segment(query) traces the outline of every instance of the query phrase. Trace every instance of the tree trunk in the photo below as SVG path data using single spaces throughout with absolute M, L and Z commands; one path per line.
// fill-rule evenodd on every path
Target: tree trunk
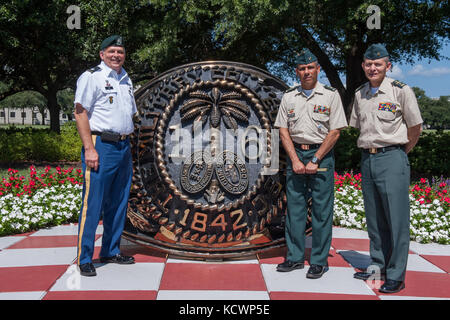
M 347 117 L 348 119 L 351 114 L 355 90 L 362 84 L 367 81 L 365 74 L 362 68 L 363 56 L 362 48 L 354 45 L 347 55 L 346 66 L 346 92 L 343 98 L 343 103 Z
M 57 91 L 49 91 L 47 95 L 46 96 L 48 105 L 47 106 L 49 111 L 50 117 L 50 131 L 57 132 L 55 133 L 60 134 L 60 123 L 59 118 L 60 112 L 60 108 L 57 102 Z

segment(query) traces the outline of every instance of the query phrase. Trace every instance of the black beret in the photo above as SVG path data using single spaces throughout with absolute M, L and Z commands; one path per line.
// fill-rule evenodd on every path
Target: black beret
M 119 35 L 113 35 L 109 37 L 102 41 L 100 48 L 100 50 L 103 50 L 110 46 L 117 46 L 124 47 L 124 43 L 123 38 Z
M 389 54 L 386 49 L 385 46 L 379 43 L 377 44 L 373 44 L 370 46 L 369 46 L 364 55 L 365 58 L 367 59 L 374 60 L 389 56 Z
M 309 49 L 305 48 L 297 55 L 296 60 L 296 65 L 298 65 L 303 64 L 301 65 L 309 64 L 313 62 L 317 61 L 317 57 L 313 54 L 311 53 Z

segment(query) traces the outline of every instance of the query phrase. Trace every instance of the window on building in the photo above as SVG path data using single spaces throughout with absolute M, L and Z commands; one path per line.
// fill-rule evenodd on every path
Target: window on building
M 5 117 L 5 112 L 4 111 L 0 111 L 0 117 Z
M 10 112 L 10 118 L 15 118 L 15 112 Z
M 26 118 L 26 112 L 22 112 L 21 115 L 22 118 Z

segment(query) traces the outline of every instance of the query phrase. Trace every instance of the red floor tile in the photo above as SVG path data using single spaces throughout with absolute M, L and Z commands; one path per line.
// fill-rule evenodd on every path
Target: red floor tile
M 265 291 L 267 290 L 259 264 L 202 264 L 180 263 L 167 263 L 161 281 L 160 290 L 236 290 Z
M 423 272 L 411 271 L 407 271 L 405 281 L 405 289 L 397 293 L 393 294 L 388 294 L 394 296 L 403 296 L 426 297 L 433 297 L 450 298 L 450 275 L 445 273 Z M 378 290 L 374 290 L 377 295 L 384 295 L 384 293 L 380 293 Z
M 428 255 L 419 255 L 441 269 L 447 272 L 448 273 L 450 273 L 450 256 L 446 256 Z
M 346 250 L 365 251 L 369 251 L 370 241 L 367 239 L 357 239 L 337 238 L 333 238 L 332 241 L 332 247 L 336 250 Z
M 43 300 L 156 300 L 157 295 L 157 291 L 51 291 L 44 296 Z
M 370 250 L 370 240 L 368 239 L 360 239 L 338 238 L 334 238 L 332 239 L 332 243 L 331 245 L 333 249 L 338 250 L 347 250 L 364 251 L 369 252 Z M 409 253 L 411 254 L 416 253 L 410 250 Z
M 286 254 L 286 247 L 282 248 L 277 248 L 258 255 L 259 256 L 259 260 L 261 264 L 278 264 L 284 262 Z M 338 254 L 335 250 L 330 250 L 328 258 L 328 262 L 329 266 L 336 267 L 349 267 L 349 264 L 344 260 L 342 256 Z M 305 260 L 306 258 L 305 264 L 309 264 L 311 252 L 310 248 L 305 249 Z
M 48 290 L 63 273 L 67 270 L 68 266 L 64 265 L 56 265 L 52 266 L 43 266 L 21 267 L 0 267 L 0 292 L 36 291 L 43 291 Z
M 328 265 L 331 267 L 351 267 L 349 263 L 339 254 L 334 250 L 330 250 L 328 258 Z
M 342 294 L 319 293 L 301 292 L 270 292 L 270 299 L 273 300 L 379 300 L 378 296 L 374 295 L 364 295 Z
M 43 248 L 66 247 L 73 247 L 77 246 L 78 236 L 74 235 L 65 235 L 61 236 L 40 236 L 28 237 L 14 244 L 6 249 L 15 249 L 36 248 Z M 102 235 L 96 235 L 96 241 Z

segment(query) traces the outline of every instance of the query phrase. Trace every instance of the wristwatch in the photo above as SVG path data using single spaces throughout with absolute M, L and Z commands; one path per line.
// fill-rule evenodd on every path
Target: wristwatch
M 314 156 L 311 161 L 313 164 L 318 164 L 319 163 L 319 159 L 315 156 Z

